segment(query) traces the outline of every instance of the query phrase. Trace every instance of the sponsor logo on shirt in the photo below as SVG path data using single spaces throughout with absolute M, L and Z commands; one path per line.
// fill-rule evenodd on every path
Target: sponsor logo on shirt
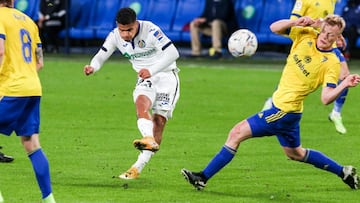
M 300 70 L 306 77 L 309 76 L 310 72 L 305 68 L 304 61 L 300 59 L 298 55 L 296 53 L 294 56 L 293 54 L 293 58 L 296 65 L 298 66 Z M 309 62 L 308 58 L 307 60 L 306 58 L 305 63 Z
M 123 54 L 123 56 L 129 59 L 133 59 L 137 58 L 146 57 L 152 55 L 156 52 L 156 49 L 154 48 L 149 50 L 148 50 L 144 52 L 131 54 L 127 53 L 127 52 Z

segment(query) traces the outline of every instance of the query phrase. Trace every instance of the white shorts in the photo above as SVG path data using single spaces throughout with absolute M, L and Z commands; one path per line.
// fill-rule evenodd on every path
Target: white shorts
M 180 95 L 180 81 L 178 75 L 178 69 L 172 71 L 166 72 L 162 72 L 158 73 L 151 77 L 146 79 L 138 78 L 137 83 L 133 92 L 134 103 L 139 95 L 145 95 L 151 100 L 152 104 L 152 113 L 161 115 L 167 119 L 172 117 L 172 114 Z

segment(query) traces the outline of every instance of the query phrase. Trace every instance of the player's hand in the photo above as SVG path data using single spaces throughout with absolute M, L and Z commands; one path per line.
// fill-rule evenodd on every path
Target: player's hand
M 360 76 L 357 74 L 352 74 L 348 76 L 345 78 L 345 81 L 347 81 L 347 85 L 350 87 L 354 87 L 358 85 L 360 81 Z
M 151 74 L 149 70 L 144 68 L 142 69 L 138 72 L 138 76 L 141 78 L 145 79 L 151 77 Z
M 347 44 L 347 43 L 344 37 L 343 36 L 342 34 L 336 42 L 336 46 L 343 51 L 345 51 Z
M 88 76 L 89 75 L 90 75 L 94 72 L 94 68 L 89 65 L 85 65 L 84 68 L 84 74 Z
M 311 25 L 312 27 L 317 28 L 321 28 L 322 25 L 324 21 L 322 18 L 317 19 L 313 20 L 313 23 Z
M 316 22 L 314 20 L 307 16 L 303 16 L 305 17 L 302 17 L 298 19 L 297 18 L 296 25 L 299 26 L 307 26 L 312 25 Z

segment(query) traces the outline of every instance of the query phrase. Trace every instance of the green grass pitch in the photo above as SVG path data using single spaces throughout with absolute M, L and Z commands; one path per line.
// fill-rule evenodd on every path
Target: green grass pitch
M 180 173 L 182 167 L 197 171 L 203 169 L 224 143 L 228 132 L 235 123 L 259 111 L 267 97 L 271 95 L 279 79 L 284 60 L 242 59 L 223 60 L 217 61 L 180 59 L 178 63 L 181 81 L 181 95 L 173 117 L 166 126 L 161 150 L 155 155 L 137 180 L 126 181 L 114 178 L 129 168 L 137 158 L 138 152 L 132 147 L 132 141 L 140 136 L 136 126 L 135 109 L 132 100 L 132 92 L 136 78 L 134 72 L 127 61 L 114 55 L 96 75 L 85 77 L 82 72 L 83 66 L 90 61 L 91 56 L 69 56 L 64 57 L 46 56 L 45 67 L 40 73 L 43 86 L 40 139 L 44 150 L 48 157 L 50 164 L 54 195 L 58 203 L 137 203 L 141 202 L 160 203 L 200 203 L 204 202 L 221 203 L 229 202 L 250 203 L 282 202 L 306 203 L 359 202 L 360 193 L 349 188 L 336 176 L 308 165 L 288 160 L 284 154 L 275 137 L 249 140 L 242 144 L 232 162 L 212 178 L 204 191 L 197 191 L 186 182 Z M 337 134 L 334 127 L 326 117 L 333 107 L 321 105 L 319 90 L 307 98 L 301 126 L 302 146 L 319 150 L 345 165 L 351 164 L 360 168 L 359 144 L 360 120 L 360 87 L 351 89 L 343 110 L 343 120 L 348 130 L 346 135 Z M 5 199 L 5 203 L 35 203 L 40 201 L 40 194 L 30 163 L 17 136 L 10 137 L 0 136 L 0 145 L 4 146 L 4 152 L 15 157 L 15 162 L 8 164 L 0 164 L 0 189 Z M 350 61 L 350 67 L 353 72 L 359 72 L 359 61 Z

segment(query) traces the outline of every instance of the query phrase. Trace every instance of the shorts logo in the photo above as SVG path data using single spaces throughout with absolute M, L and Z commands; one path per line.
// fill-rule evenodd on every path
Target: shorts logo
M 156 100 L 161 102 L 161 105 L 165 105 L 169 104 L 170 99 L 169 95 L 170 96 L 168 93 L 158 93 L 156 97 Z

